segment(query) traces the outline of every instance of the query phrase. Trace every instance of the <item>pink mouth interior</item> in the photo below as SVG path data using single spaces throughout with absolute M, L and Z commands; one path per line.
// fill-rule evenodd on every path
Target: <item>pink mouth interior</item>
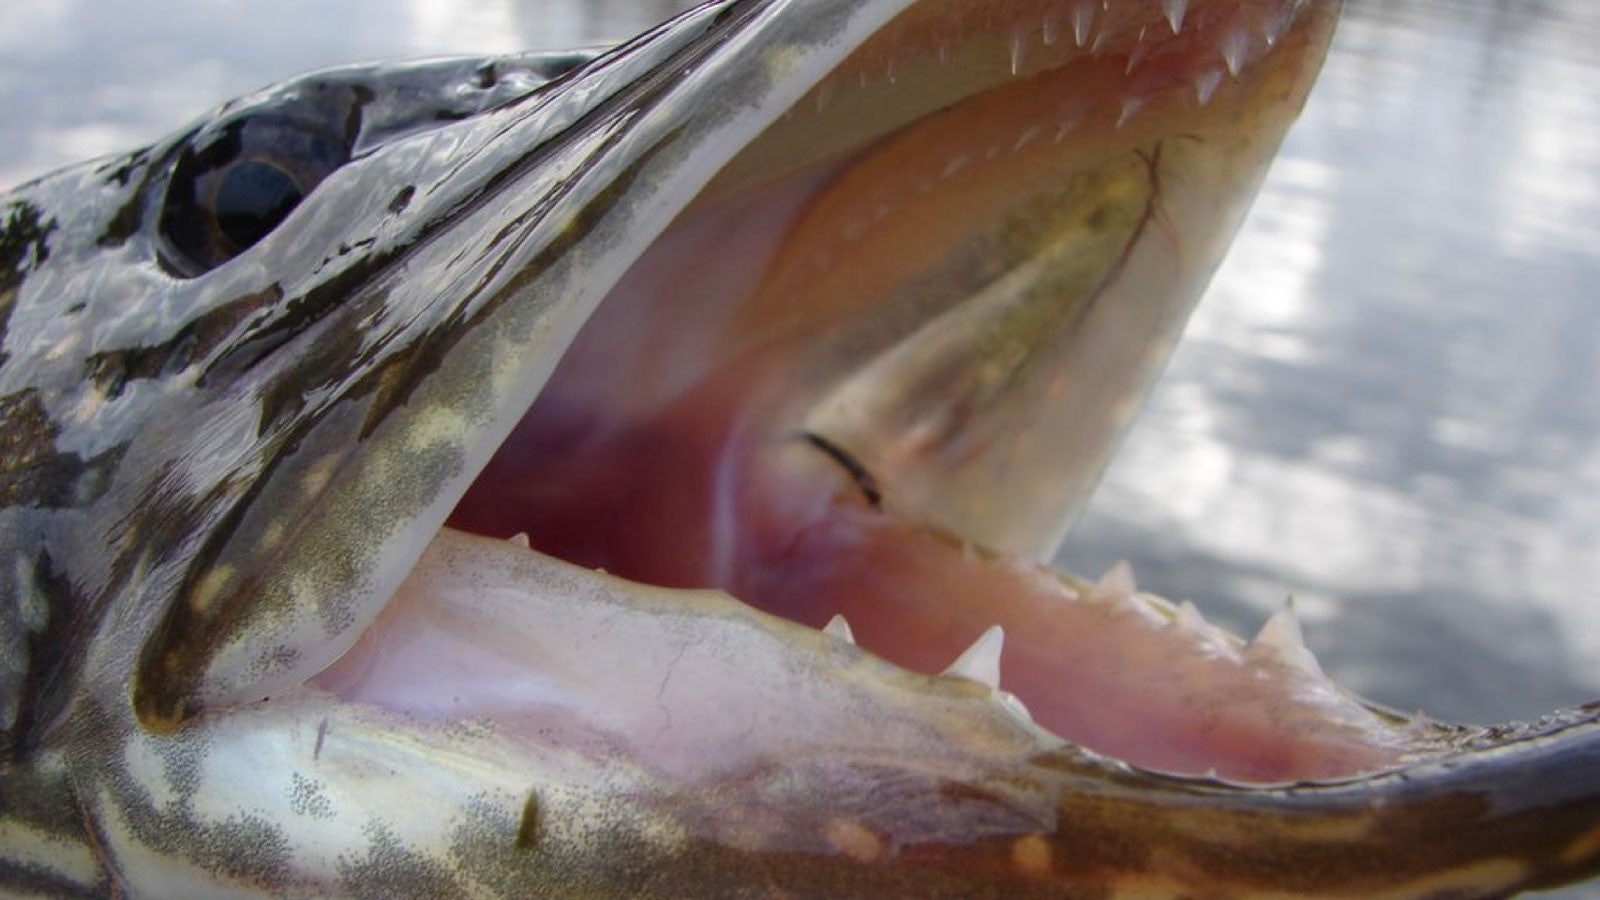
M 1091 589 L 1027 561 L 984 549 L 982 535 L 958 535 L 907 516 L 896 505 L 896 471 L 870 471 L 827 437 L 801 429 L 816 342 L 852 312 L 847 298 L 826 311 L 750 312 L 747 306 L 844 160 L 835 160 L 690 210 L 628 273 L 581 333 L 541 396 L 456 508 L 449 526 L 492 538 L 527 533 L 533 548 L 580 565 L 659 587 L 718 588 L 748 604 L 815 628 L 842 613 L 863 647 L 906 668 L 937 674 L 993 624 L 1006 631 L 1000 686 L 1018 696 L 1040 724 L 1064 738 L 1129 762 L 1161 770 L 1265 781 L 1331 777 L 1382 768 L 1402 761 L 1415 742 L 1410 730 L 1370 711 L 1328 683 L 1285 622 L 1250 645 L 1226 637 L 1186 611 L 1182 616 L 1137 596 L 1119 572 Z M 1219 62 L 1206 43 L 1208 53 L 1169 51 L 1142 78 L 1204 84 Z M 1135 68 L 1125 56 L 1096 62 L 1104 71 Z M 1220 21 L 1221 3 L 1199 9 Z

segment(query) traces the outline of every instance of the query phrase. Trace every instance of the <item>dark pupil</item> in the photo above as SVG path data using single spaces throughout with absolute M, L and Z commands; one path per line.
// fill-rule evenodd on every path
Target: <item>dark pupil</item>
M 226 174 L 217 189 L 215 204 L 216 217 L 222 233 L 239 251 L 252 246 L 276 227 L 303 198 L 303 193 L 290 175 L 276 166 L 261 161 L 246 161 L 234 165 Z

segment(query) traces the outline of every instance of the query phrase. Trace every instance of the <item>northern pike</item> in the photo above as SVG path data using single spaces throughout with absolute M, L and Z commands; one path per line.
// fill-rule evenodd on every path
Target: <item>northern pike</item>
M 1600 705 L 1503 728 L 1457 727 L 1393 713 L 1337 689 L 1305 648 L 1291 607 L 1246 642 L 1137 587 L 1125 566 L 1087 582 L 1045 564 L 1176 339 L 1314 79 L 1339 10 L 1337 0 L 715 0 L 612 50 L 348 67 L 311 74 L 238 100 L 150 147 L 24 183 L 0 202 L 0 894 L 60 897 L 1493 897 L 1600 873 Z

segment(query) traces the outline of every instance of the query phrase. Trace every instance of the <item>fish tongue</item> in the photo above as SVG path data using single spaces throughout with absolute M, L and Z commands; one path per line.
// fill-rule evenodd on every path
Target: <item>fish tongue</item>
M 471 723 L 494 728 L 529 745 L 626 760 L 676 781 L 697 781 L 744 771 L 753 765 L 825 751 L 838 759 L 856 752 L 947 759 L 969 741 L 1023 758 L 1052 742 L 994 692 L 962 678 L 930 678 L 883 663 L 835 633 L 824 633 L 765 614 L 720 592 L 656 588 L 605 575 L 531 551 L 517 539 L 482 538 L 443 528 L 387 608 L 347 655 L 315 679 L 316 686 L 348 702 L 371 705 L 431 723 Z

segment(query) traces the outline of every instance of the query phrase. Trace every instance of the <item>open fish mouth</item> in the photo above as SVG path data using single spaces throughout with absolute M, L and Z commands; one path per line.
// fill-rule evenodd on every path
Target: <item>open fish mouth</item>
M 1321 673 L 1288 606 L 1247 641 L 1222 632 L 1195 610 L 1140 592 L 1124 566 L 1088 582 L 1045 565 L 1172 346 L 1309 89 L 1338 11 L 1331 0 L 924 1 L 913 3 L 714 3 L 487 114 L 478 131 L 398 142 L 329 175 L 272 234 L 235 255 L 232 227 L 198 236 L 161 218 L 163 265 L 189 284 L 277 269 L 341 227 L 373 221 L 369 239 L 335 241 L 302 287 L 278 282 L 271 315 L 228 312 L 202 353 L 201 399 L 143 434 L 169 436 L 202 419 L 211 431 L 189 457 L 230 460 L 207 494 L 152 462 L 139 501 L 166 510 L 111 569 L 172 601 L 112 617 L 141 643 L 131 653 L 103 635 L 89 656 L 101 691 L 77 731 L 110 729 L 130 684 L 139 738 L 77 755 L 79 804 L 118 883 L 146 893 L 248 883 L 279 893 L 710 895 L 911 893 L 920 896 L 1495 896 L 1600 870 L 1600 710 L 1574 710 L 1519 729 L 1466 729 L 1393 713 L 1345 693 Z M 182 553 L 150 550 L 169 522 L 216 499 Z M 260 866 L 237 863 L 247 833 L 272 850 Z M 490 148 L 523 142 L 509 162 Z
M 1033 562 L 1050 551 L 1187 313 L 1299 101 L 1322 23 L 1292 7 L 1170 10 L 1153 5 L 1073 12 L 1122 20 L 1030 23 L 992 12 L 909 12 L 856 52 L 727 166 L 600 301 L 536 400 L 451 512 L 449 528 L 516 543 L 642 585 L 723 590 L 745 604 L 839 636 L 910 670 L 979 680 L 1059 737 L 1143 767 L 1251 781 L 1290 781 L 1374 771 L 1434 753 L 1462 734 L 1373 711 L 1329 684 L 1303 645 L 1290 608 L 1246 646 L 1210 626 L 1196 610 L 1141 597 L 1120 568 L 1091 587 Z M 317 682 L 342 697 L 443 719 L 484 717 L 532 737 L 576 710 L 617 718 L 639 756 L 687 776 L 715 772 L 750 756 L 707 718 L 749 728 L 737 711 L 784 700 L 747 695 L 736 666 L 686 679 L 681 689 L 706 711 L 683 716 L 636 686 L 677 682 L 689 668 L 664 657 L 614 680 L 615 656 L 650 657 L 650 631 L 626 642 L 551 610 L 524 623 L 539 639 L 491 635 L 512 623 L 479 605 L 478 573 L 504 555 L 449 535 L 431 553 L 360 643 Z M 855 108 L 890 119 L 851 128 Z M 733 643 L 720 652 L 739 661 L 762 655 Z M 1157 28 L 1167 36 L 1151 47 L 1138 37 Z M 573 655 L 552 673 L 555 646 Z

